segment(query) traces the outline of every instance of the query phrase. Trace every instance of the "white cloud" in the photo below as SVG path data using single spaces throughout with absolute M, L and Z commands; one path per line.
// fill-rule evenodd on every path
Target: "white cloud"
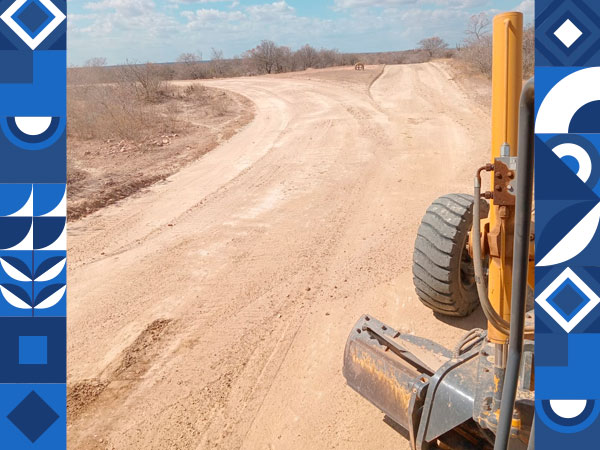
M 469 16 L 482 10 L 488 12 L 501 2 L 492 0 L 329 0 L 335 11 L 329 19 L 303 15 L 285 0 L 265 0 L 261 3 L 247 6 L 238 0 L 91 0 L 69 13 L 69 57 L 71 62 L 80 63 L 94 56 L 106 56 L 110 63 L 119 63 L 127 59 L 141 61 L 174 61 L 182 52 L 201 52 L 207 55 L 212 47 L 223 50 L 227 58 L 240 54 L 266 39 L 295 48 L 308 43 L 316 47 L 337 48 L 345 52 L 386 51 L 413 48 L 419 40 L 437 34 L 452 45 L 464 38 L 464 30 Z M 501 0 L 518 6 L 527 14 L 532 14 L 533 0 Z
M 524 0 L 514 9 L 523 13 L 527 21 L 531 22 L 533 20 L 535 12 L 535 4 L 534 0 Z
M 462 8 L 470 8 L 491 3 L 490 0 L 334 0 L 335 7 L 342 9 L 348 8 L 383 7 L 399 7 L 412 6 L 410 7 L 430 5 L 443 7 Z
M 101 1 L 91 2 L 84 5 L 84 8 L 90 10 L 99 11 L 114 10 L 127 15 L 143 15 L 148 11 L 154 9 L 155 5 L 153 0 L 99 0 Z

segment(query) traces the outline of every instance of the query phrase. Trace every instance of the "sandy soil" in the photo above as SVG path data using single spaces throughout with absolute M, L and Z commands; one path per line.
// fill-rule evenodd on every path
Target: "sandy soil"
M 218 80 L 205 83 L 249 97 L 257 107 L 255 120 L 227 142 L 160 184 L 70 225 L 69 369 L 69 447 L 73 449 L 366 449 L 409 449 L 407 440 L 383 422 L 383 414 L 346 386 L 341 371 L 343 351 L 348 332 L 361 314 L 367 312 L 403 332 L 419 334 L 451 347 L 467 329 L 484 324 L 481 311 L 464 320 L 438 319 L 415 298 L 411 277 L 412 247 L 421 216 L 434 198 L 449 192 L 469 192 L 474 168 L 487 161 L 489 113 L 454 80 L 445 62 L 387 67 L 372 87 L 379 68 L 369 67 L 369 76 L 349 70 L 335 74 L 312 74 Z

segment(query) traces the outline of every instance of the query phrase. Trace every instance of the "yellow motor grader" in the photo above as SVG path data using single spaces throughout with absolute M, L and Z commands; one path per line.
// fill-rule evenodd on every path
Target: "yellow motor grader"
M 534 280 L 534 244 L 532 218 L 534 167 L 534 84 L 532 78 L 524 86 L 522 63 L 523 17 L 521 13 L 511 12 L 496 16 L 493 23 L 492 130 L 491 157 L 489 164 L 475 169 L 474 195 L 458 194 L 444 195 L 433 202 L 422 220 L 415 243 L 413 259 L 414 284 L 419 300 L 438 314 L 450 316 L 467 316 L 480 306 L 488 319 L 487 330 L 477 329 L 471 331 L 451 350 L 426 339 L 402 334 L 368 314 L 361 317 L 350 334 L 345 348 L 343 372 L 348 385 L 380 409 L 389 423 L 404 430 L 414 450 L 447 449 L 534 449 L 534 403 L 533 324 L 527 312 L 528 296 Z M 490 172 L 490 190 L 481 192 L 483 172 Z

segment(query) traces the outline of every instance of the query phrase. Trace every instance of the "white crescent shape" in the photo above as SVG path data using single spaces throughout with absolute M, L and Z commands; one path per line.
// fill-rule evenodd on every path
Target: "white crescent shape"
M 577 256 L 590 244 L 596 233 L 600 220 L 600 202 L 570 231 L 561 239 L 555 247 L 551 250 L 546 255 L 536 266 L 542 267 L 560 264 L 569 260 Z
M 6 289 L 4 287 L 0 286 L 0 290 L 7 302 L 14 307 L 20 309 L 31 309 L 31 306 L 29 305 L 19 298 Z
M 0 263 L 6 274 L 13 279 L 17 281 L 24 282 L 29 282 L 33 281 L 26 275 L 10 264 L 2 258 L 0 258 Z
M 59 204 L 51 211 L 43 215 L 42 217 L 66 217 L 67 213 L 67 195 L 66 190 L 65 188 L 65 192 Z
M 600 101 L 600 67 L 593 67 L 580 70 L 569 75 L 561 80 L 554 86 L 543 100 L 538 112 L 535 125 L 535 133 L 540 134 L 555 134 L 568 133 L 570 124 L 573 117 L 578 110 L 587 104 L 594 101 Z
M 58 263 L 34 280 L 37 282 L 44 282 L 49 281 L 57 277 L 62 271 L 66 264 L 66 259 L 64 259 Z
M 41 135 L 43 133 L 48 130 L 52 122 L 52 117 L 15 117 L 15 122 L 20 131 L 28 135 L 33 136 Z
M 9 217 L 32 217 L 33 215 L 33 203 L 34 201 L 33 186 L 31 186 L 31 192 L 29 197 L 27 201 L 23 207 L 16 212 L 8 216 Z
M 48 309 L 58 304 L 63 297 L 66 290 L 66 286 L 63 287 L 37 305 L 36 304 L 35 309 Z
M 572 143 L 565 143 L 553 148 L 553 152 L 561 159 L 568 156 L 572 157 L 577 160 L 579 167 L 576 175 L 586 184 L 592 174 L 592 162 L 588 153 L 581 147 Z

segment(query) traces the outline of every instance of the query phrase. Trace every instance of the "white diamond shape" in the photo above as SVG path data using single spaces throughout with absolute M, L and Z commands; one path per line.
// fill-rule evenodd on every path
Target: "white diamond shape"
M 573 23 L 570 19 L 567 19 L 554 33 L 557 38 L 568 48 L 569 48 L 582 36 L 583 32 L 578 28 Z
M 12 17 L 28 0 L 16 0 L 0 17 L 33 51 L 66 19 L 65 14 L 50 0 L 39 0 L 40 3 L 43 4 L 54 17 L 54 18 L 35 38 L 31 38 Z
M 600 299 L 586 283 L 569 268 L 567 268 L 534 300 L 543 308 L 568 334 L 600 303 Z M 575 316 L 568 321 L 548 302 L 548 298 L 558 290 L 568 279 L 583 292 L 583 294 L 588 297 L 589 301 Z

